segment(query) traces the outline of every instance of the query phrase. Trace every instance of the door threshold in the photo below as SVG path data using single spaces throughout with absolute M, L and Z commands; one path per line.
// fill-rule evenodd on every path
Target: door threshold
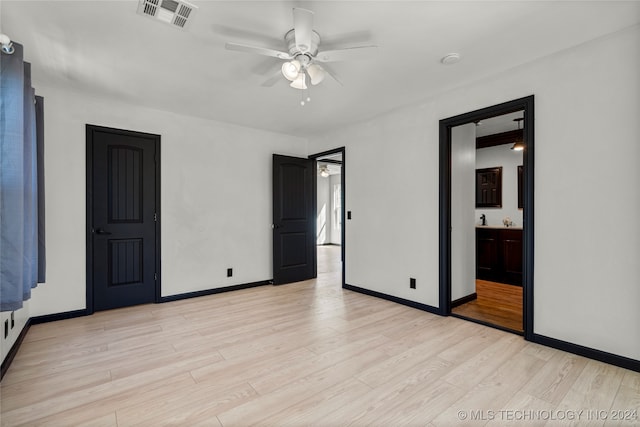
M 450 313 L 449 316 L 458 318 L 486 326 L 496 329 L 515 334 L 520 336 L 524 336 L 524 332 L 516 330 L 499 325 L 484 321 L 469 317 L 455 313 Z

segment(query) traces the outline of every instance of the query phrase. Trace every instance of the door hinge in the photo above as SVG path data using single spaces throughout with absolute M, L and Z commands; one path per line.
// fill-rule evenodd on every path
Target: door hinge
M 157 273 L 154 273 L 154 280 L 157 281 Z
M 157 222 L 157 213 L 154 212 L 154 222 Z

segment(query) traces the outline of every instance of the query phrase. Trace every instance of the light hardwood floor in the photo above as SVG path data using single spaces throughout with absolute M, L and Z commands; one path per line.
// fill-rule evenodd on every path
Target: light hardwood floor
M 33 326 L 1 384 L 2 426 L 119 426 L 142 425 L 146 426 L 345 425 L 521 425 L 610 425 L 584 412 L 581 419 L 547 421 L 570 412 L 543 412 L 548 411 L 638 410 L 640 406 L 640 374 L 524 341 L 519 336 L 458 319 L 441 317 L 380 299 L 340 289 L 338 247 L 320 248 L 319 279 L 276 287 L 268 286 L 157 305 L 147 305 L 96 313 L 92 316 Z M 518 412 L 491 413 L 491 411 L 530 411 L 527 421 L 507 420 Z M 621 425 L 637 425 L 638 421 L 622 421 Z
M 523 288 L 520 286 L 516 286 L 477 279 L 476 282 L 476 289 L 477 299 L 453 308 L 452 313 L 464 316 L 470 318 L 483 321 L 522 333 L 523 331 Z

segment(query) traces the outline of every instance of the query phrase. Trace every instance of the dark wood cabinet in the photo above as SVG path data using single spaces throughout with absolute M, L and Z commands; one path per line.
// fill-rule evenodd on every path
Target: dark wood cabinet
M 502 269 L 502 282 L 522 286 L 522 274 L 523 258 L 522 254 L 523 250 L 522 239 L 522 230 L 506 229 L 504 230 L 499 230 L 501 255 L 502 255 L 502 261 L 501 265 Z
M 522 286 L 522 267 L 523 263 L 522 250 L 522 229 L 476 228 L 476 277 L 480 279 L 515 285 Z
M 498 271 L 499 267 L 498 262 L 499 257 L 498 242 L 498 230 L 492 229 L 476 229 L 476 264 L 477 278 L 485 280 L 498 281 Z

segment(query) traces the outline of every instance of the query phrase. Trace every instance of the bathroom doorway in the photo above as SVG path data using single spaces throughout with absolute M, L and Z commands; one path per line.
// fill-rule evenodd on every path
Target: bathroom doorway
M 440 312 L 445 315 L 451 315 L 523 335 L 528 339 L 533 335 L 533 163 L 533 96 L 528 97 L 446 119 L 440 122 Z
M 451 314 L 483 322 L 523 335 L 522 259 L 522 245 L 523 219 L 519 174 L 523 164 L 522 137 L 523 110 L 452 128 L 451 162 L 452 198 L 452 227 Z

